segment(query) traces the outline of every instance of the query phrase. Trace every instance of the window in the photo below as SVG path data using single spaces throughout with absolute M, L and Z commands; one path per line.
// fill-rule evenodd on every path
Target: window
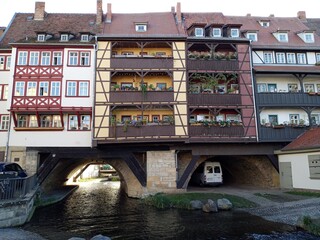
M 18 57 L 18 65 L 27 65 L 27 54 L 28 56 L 27 52 L 19 52 Z
M 152 115 L 152 122 L 157 123 L 159 123 L 160 119 L 160 116 L 158 115 Z
M 320 64 L 320 53 L 316 53 L 316 62 L 319 62 Z
M 221 37 L 221 29 L 219 28 L 213 28 L 213 29 L 212 33 L 213 37 Z
M 304 39 L 306 43 L 313 43 L 314 42 L 314 38 L 313 33 L 305 33 L 304 35 Z
M 305 53 L 298 53 L 297 56 L 297 63 L 300 64 L 306 64 L 306 57 Z
M 62 34 L 60 38 L 61 41 L 68 41 L 69 39 L 68 34 Z
M 69 52 L 69 65 L 78 65 L 78 52 Z
M 277 84 L 267 84 L 268 88 L 268 92 L 277 92 Z
M 15 95 L 13 96 L 24 96 L 24 89 L 25 83 L 23 82 L 16 82 L 15 87 Z
M 258 40 L 257 33 L 247 33 L 247 38 L 252 41 L 257 41 Z
M 283 42 L 288 42 L 288 34 L 286 33 L 279 33 L 278 36 L 278 41 Z
M 310 175 L 310 179 L 320 179 L 320 155 L 308 155 L 309 171 Z
M 0 84 L 0 101 L 2 100 L 6 100 L 8 97 L 8 85 L 6 84 Z
M 39 85 L 39 96 L 48 96 L 49 92 L 49 83 L 47 82 L 40 82 Z
M 51 64 L 56 65 L 62 65 L 62 53 L 60 52 L 54 52 L 53 55 L 53 63 Z
M 156 88 L 156 90 L 166 90 L 166 83 L 157 83 Z
M 30 115 L 29 118 L 29 127 L 38 127 L 38 125 L 37 116 L 35 115 Z
M 0 124 L 0 130 L 8 130 L 9 128 L 9 115 L 1 115 Z
M 81 115 L 80 129 L 83 130 L 90 130 L 90 115 Z
M 39 65 L 39 52 L 30 52 L 29 66 L 30 65 Z
M 90 65 L 89 63 L 90 53 L 88 52 L 81 52 L 80 61 L 81 59 L 80 65 L 84 66 L 88 66 Z
M 195 36 L 198 37 L 203 37 L 204 36 L 203 32 L 203 28 L 195 28 Z
M 9 70 L 11 66 L 11 56 L 7 56 L 6 69 L 7 70 Z
M 42 42 L 46 40 L 45 34 L 38 34 L 37 39 L 37 41 Z
M 286 53 L 276 53 L 276 57 L 277 63 L 286 63 L 285 54 Z
M 317 84 L 317 92 L 320 93 L 320 84 Z
M 41 65 L 48 66 L 46 65 L 50 65 L 50 52 L 42 52 L 41 61 Z
M 259 21 L 259 22 L 262 27 L 269 27 L 270 26 L 270 22 L 267 20 L 263 20 Z
M 81 96 L 89 96 L 89 82 L 79 82 L 79 91 L 78 95 Z
M 315 84 L 304 84 L 305 93 L 306 92 L 315 92 L 314 85 Z
M 89 35 L 87 34 L 82 34 L 81 37 L 81 41 L 84 42 L 88 42 L 89 40 Z
M 268 115 L 268 117 L 269 123 L 273 125 L 277 125 L 278 123 L 278 116 L 276 115 Z
M 67 96 L 76 96 L 76 92 L 77 84 L 75 81 L 68 81 L 67 84 Z
M 27 91 L 26 95 L 29 96 L 36 96 L 37 88 L 37 82 L 28 82 L 27 85 Z
M 293 53 L 287 53 L 287 63 L 290 64 L 295 64 L 296 62 L 295 54 Z
M 18 115 L 17 120 L 17 127 L 27 127 L 27 115 Z
M 258 83 L 257 86 L 258 93 L 263 92 L 267 92 L 267 84 L 263 83 Z
M 320 123 L 320 114 L 312 114 L 311 117 L 311 121 L 312 125 L 319 125 Z
M 50 95 L 53 96 L 60 96 L 60 82 L 51 82 L 51 90 Z
M 299 123 L 299 114 L 290 114 L 289 117 L 290 124 L 298 125 Z
M 52 127 L 56 127 L 61 128 L 62 126 L 61 119 L 60 115 L 53 115 L 53 118 Z
M 147 30 L 147 24 L 136 24 L 135 28 L 137 32 L 146 32 Z
M 50 115 L 40 115 L 40 127 L 51 127 L 52 125 L 52 116 Z
M 230 36 L 233 37 L 239 37 L 239 29 L 231 29 Z
M 5 68 L 5 57 L 4 56 L 0 56 L 0 70 L 4 70 Z
M 288 84 L 288 92 L 298 92 L 298 84 Z
M 264 63 L 273 63 L 273 57 L 272 52 L 264 52 Z

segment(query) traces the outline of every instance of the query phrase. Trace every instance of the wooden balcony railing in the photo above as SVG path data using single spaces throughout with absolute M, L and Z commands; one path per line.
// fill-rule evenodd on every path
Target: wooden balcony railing
M 259 137 L 259 141 L 268 142 L 284 142 L 291 141 L 295 139 L 301 134 L 309 129 L 309 127 L 294 127 L 284 126 L 281 128 L 276 128 L 261 126 L 258 127 Z
M 61 77 L 63 76 L 62 71 L 63 73 L 63 69 L 62 66 L 17 66 L 15 69 L 15 75 L 18 76 L 22 76 L 22 75 L 26 77 L 26 76 L 39 77 Z
M 162 57 L 158 58 L 148 58 L 132 57 L 128 57 L 122 56 L 124 57 L 112 58 L 111 57 L 111 62 L 110 64 L 111 68 L 122 68 L 129 69 L 127 68 L 140 69 L 171 69 L 173 66 L 173 59 L 171 58 L 166 58 Z
M 227 70 L 231 71 L 233 70 L 234 71 L 239 70 L 239 64 L 238 60 L 188 60 L 187 63 L 187 69 L 190 70 L 200 70 L 198 69 L 205 70 L 212 70 L 227 71 Z
M 140 91 L 111 91 L 110 94 L 110 102 L 122 103 L 127 102 L 173 102 L 174 100 L 174 95 L 173 91 L 148 91 L 144 92 Z
M 279 93 L 257 93 L 256 96 L 256 101 L 257 105 L 261 107 L 263 106 L 267 107 L 286 106 L 294 107 L 299 106 L 319 106 L 320 99 L 320 95 L 310 95 L 307 93 L 283 93 L 277 92 Z
M 156 125 L 152 125 L 134 126 L 116 126 L 110 127 L 109 137 L 114 138 L 118 138 L 135 137 L 139 138 L 150 137 L 154 137 L 159 136 L 157 137 L 166 136 L 171 137 L 175 135 L 175 126 L 173 125 L 160 125 L 154 124 Z
M 27 96 L 14 96 L 12 100 L 12 104 L 11 107 L 14 108 L 36 108 L 34 107 L 41 108 L 60 107 L 61 105 L 61 97 L 40 96 L 33 96 L 35 97 Z
M 214 93 L 201 93 L 197 94 L 189 93 L 188 96 L 188 104 L 191 105 L 208 105 L 212 106 L 212 105 L 216 106 L 218 105 L 222 106 L 233 105 L 240 105 L 241 103 L 241 95 L 239 94 L 221 94 L 217 93 L 213 94 Z
M 199 125 L 201 126 L 194 125 L 190 125 L 189 128 L 189 136 L 192 137 L 219 137 L 223 138 L 236 137 L 244 137 L 244 129 L 242 125 L 236 126 L 225 127 L 215 126 L 207 126 Z

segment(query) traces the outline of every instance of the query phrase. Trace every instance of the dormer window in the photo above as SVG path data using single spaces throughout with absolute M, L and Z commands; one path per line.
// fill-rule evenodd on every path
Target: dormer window
M 212 36 L 215 37 L 221 37 L 221 29 L 219 28 L 213 28 L 212 31 Z
M 252 41 L 258 41 L 258 34 L 255 32 L 248 32 L 246 35 L 247 39 L 251 40 Z
M 60 41 L 68 41 L 69 39 L 68 34 L 61 34 Z
M 81 37 L 81 41 L 84 42 L 88 42 L 89 40 L 89 35 L 87 34 L 82 34 Z
M 259 23 L 261 26 L 266 28 L 270 26 L 270 21 L 266 20 L 263 20 L 259 21 Z
M 313 33 L 305 33 L 304 36 L 304 41 L 307 43 L 313 43 L 314 42 L 314 38 Z
M 37 41 L 42 42 L 44 42 L 46 39 L 45 34 L 38 34 L 37 37 Z
M 230 33 L 230 35 L 232 38 L 239 37 L 239 29 L 233 28 L 231 28 Z
M 195 28 L 195 36 L 198 37 L 203 37 L 204 36 L 203 32 L 204 34 L 203 28 Z
M 136 32 L 146 32 L 147 30 L 147 24 L 140 23 L 135 25 Z
M 288 42 L 288 32 L 286 31 L 276 31 L 278 32 L 274 32 L 273 34 L 276 39 L 280 42 Z

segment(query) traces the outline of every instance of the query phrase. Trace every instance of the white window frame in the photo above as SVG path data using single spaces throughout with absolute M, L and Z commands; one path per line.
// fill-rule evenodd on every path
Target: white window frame
M 83 66 L 90 66 L 90 52 L 80 52 L 80 65 Z
M 0 128 L 0 130 L 8 130 L 9 128 L 9 122 L 10 118 L 9 115 L 1 115 Z
M 41 65 L 44 66 L 49 66 L 50 64 L 51 56 L 51 52 L 45 51 L 41 53 Z
M 67 87 L 66 96 L 69 97 L 73 97 L 77 96 L 77 82 L 75 81 L 67 81 Z
M 61 82 L 57 81 L 52 81 L 51 84 L 50 92 L 50 96 L 60 96 L 61 93 L 60 92 Z
M 83 130 L 90 130 L 91 118 L 91 116 L 89 115 L 81 115 L 80 118 L 80 129 Z
M 212 36 L 215 37 L 221 37 L 222 36 L 221 31 L 221 29 L 219 28 L 213 28 L 212 31 Z
M 314 84 L 306 83 L 304 85 L 304 92 L 315 92 L 315 88 Z
M 35 115 L 29 115 L 29 121 L 28 126 L 31 127 L 38 127 L 38 123 L 37 116 Z
M 300 117 L 299 114 L 289 114 L 289 120 L 290 124 L 293 124 L 298 125 L 300 121 Z
M 81 41 L 84 42 L 89 42 L 89 35 L 87 34 L 82 34 L 81 37 Z
M 39 54 L 40 56 L 39 52 L 32 52 L 34 51 L 30 52 L 29 57 L 29 65 L 35 66 L 39 65 Z
M 306 60 L 306 54 L 304 53 L 297 53 L 297 63 L 300 64 L 306 64 L 307 63 Z
M 147 24 L 136 24 L 135 27 L 136 32 L 146 32 L 147 30 Z
M 52 115 L 40 115 L 40 127 L 46 127 L 44 128 L 52 127 Z
M 312 33 L 304 33 L 304 41 L 307 43 L 313 43 L 314 41 L 314 34 Z
M 15 92 L 14 96 L 24 96 L 25 92 L 24 94 L 25 90 L 25 82 L 19 81 L 18 80 L 15 84 Z
M 288 42 L 288 33 L 278 33 L 278 41 L 281 42 Z
M 44 81 L 40 81 L 42 82 L 39 82 L 39 89 L 38 96 L 49 96 L 49 82 Z
M 44 42 L 46 39 L 46 35 L 44 34 L 38 34 L 37 37 L 37 41 L 40 42 Z
M 18 115 L 17 118 L 17 127 L 27 127 L 28 117 L 27 115 Z
M 230 31 L 230 37 L 235 38 L 239 37 L 239 29 L 235 28 L 231 28 Z
M 5 56 L 0 56 L 0 70 L 4 70 L 5 68 Z
M 62 52 L 53 52 L 53 60 L 52 65 L 57 66 L 62 65 Z
M 77 66 L 78 64 L 79 52 L 75 51 L 70 51 L 68 55 L 69 55 L 68 58 L 68 65 L 73 66 Z
M 268 63 L 274 63 L 273 58 L 273 52 L 264 52 L 263 55 L 264 63 L 270 64 Z
M 259 22 L 262 27 L 269 27 L 270 26 L 270 22 L 268 21 L 263 21 L 263 20 Z
M 69 35 L 67 34 L 61 34 L 60 39 L 61 42 L 65 42 L 69 41 Z
M 296 57 L 295 53 L 286 53 L 287 59 L 287 63 L 290 64 L 296 64 Z
M 79 83 L 78 87 L 79 85 L 78 89 L 79 87 L 78 92 L 78 96 L 82 96 L 81 97 L 85 96 L 89 96 L 89 81 L 79 81 Z
M 195 37 L 203 37 L 204 35 L 204 29 L 199 27 L 197 27 L 194 29 L 194 33 Z
M 256 33 L 247 33 L 247 39 L 248 39 L 255 42 L 258 41 L 258 34 Z
M 26 96 L 37 96 L 37 82 L 33 82 L 29 81 L 28 83 L 27 81 L 27 89 Z
M 18 64 L 16 65 L 27 65 L 28 52 L 26 51 L 19 51 L 18 58 Z
M 7 56 L 6 60 L 7 58 L 6 65 L 6 70 L 10 70 L 11 66 L 11 56 Z
M 319 63 L 320 63 L 320 53 L 316 53 L 316 62 Z
M 268 92 L 267 84 L 265 83 L 257 83 L 257 92 L 259 93 Z
M 78 116 L 76 115 L 68 115 L 68 130 L 78 130 L 79 126 L 78 120 Z
M 276 60 L 278 64 L 285 64 L 286 62 L 286 56 L 284 52 L 277 52 L 276 55 Z

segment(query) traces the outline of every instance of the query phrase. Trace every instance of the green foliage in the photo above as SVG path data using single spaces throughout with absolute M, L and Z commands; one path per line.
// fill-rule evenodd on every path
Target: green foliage
M 176 208 L 186 209 L 190 209 L 190 201 L 195 200 L 199 200 L 205 202 L 209 199 L 216 200 L 220 198 L 228 198 L 235 208 L 242 208 L 255 207 L 255 204 L 243 198 L 237 196 L 225 194 L 209 193 L 194 193 L 172 194 L 165 194 L 161 193 L 151 196 L 149 196 L 144 199 L 143 200 L 145 204 L 161 209 Z
M 304 229 L 311 233 L 315 235 L 320 236 L 320 221 L 315 220 L 311 219 L 312 218 L 308 216 L 304 216 L 303 219 L 303 225 Z
M 302 196 L 309 197 L 314 197 L 319 198 L 320 196 L 320 192 L 316 192 L 304 191 L 287 191 L 289 192 L 285 192 L 289 194 Z

